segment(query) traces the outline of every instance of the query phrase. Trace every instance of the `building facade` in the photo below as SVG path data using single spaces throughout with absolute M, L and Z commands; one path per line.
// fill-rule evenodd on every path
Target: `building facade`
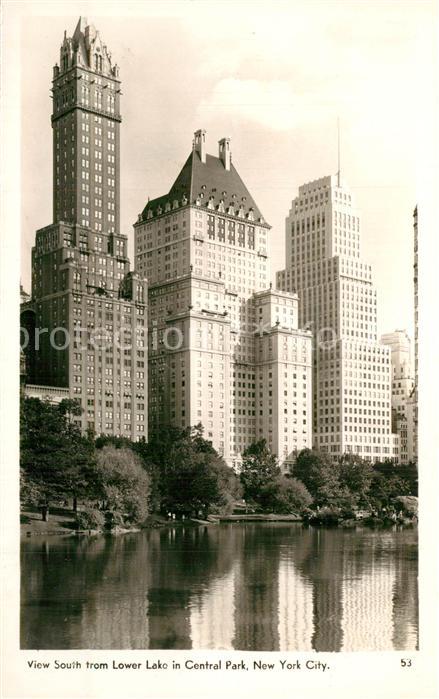
M 414 386 L 411 352 L 411 342 L 406 330 L 394 330 L 396 331 L 381 336 L 382 344 L 389 346 L 391 351 L 392 381 L 392 430 L 399 435 L 400 445 L 400 452 L 399 459 L 401 464 L 406 464 L 414 460 L 413 449 L 413 425 L 409 413 L 409 403 L 413 392 Z
M 36 398 L 42 401 L 51 403 L 52 404 L 59 404 L 63 400 L 70 399 L 71 394 L 68 388 L 64 388 L 49 386 L 26 384 L 24 387 L 24 396 L 28 398 Z
M 273 291 L 269 284 L 269 226 L 231 162 L 230 139 L 220 139 L 218 158 L 206 153 L 205 130 L 195 132 L 192 151 L 168 194 L 147 202 L 135 225 L 136 272 L 148 278 L 149 328 L 149 426 L 153 431 L 161 425 L 172 424 L 183 427 L 203 423 L 205 435 L 231 465 L 238 465 L 242 451 L 255 440 L 264 437 L 283 463 L 296 450 L 311 445 L 311 333 L 298 330 L 298 299 L 294 294 Z
M 360 219 L 351 193 L 338 175 L 324 177 L 301 186 L 286 220 L 286 269 L 277 273 L 278 288 L 299 294 L 299 326 L 312 328 L 314 340 L 313 365 L 313 428 L 314 446 L 336 457 L 344 453 L 355 453 L 369 460 L 386 459 L 398 460 L 398 438 L 391 431 L 391 375 L 390 350 L 377 341 L 377 302 L 370 267 L 361 257 Z
M 34 358 L 32 384 L 64 388 L 82 404 L 81 427 L 99 434 L 121 435 L 136 440 L 147 436 L 147 343 L 146 338 L 147 298 L 146 282 L 130 271 L 127 253 L 127 237 L 120 232 L 120 87 L 119 72 L 99 34 L 84 18 L 80 18 L 72 38 L 65 36 L 60 51 L 60 64 L 53 68 L 53 111 L 52 115 L 53 143 L 53 223 L 37 231 L 35 245 L 32 251 L 32 319 L 27 318 L 27 326 L 35 325 L 36 334 L 31 341 Z

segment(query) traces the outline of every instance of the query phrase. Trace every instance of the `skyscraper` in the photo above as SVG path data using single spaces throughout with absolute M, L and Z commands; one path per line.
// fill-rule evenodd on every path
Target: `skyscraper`
M 411 342 L 406 330 L 396 330 L 381 336 L 381 342 L 391 348 L 392 381 L 392 430 L 399 435 L 400 445 L 399 461 L 404 464 L 413 461 L 412 445 L 413 439 L 409 432 L 412 428 L 408 413 L 408 404 L 414 387 L 414 383 L 411 356 Z
M 391 372 L 389 348 L 377 342 L 377 302 L 370 267 L 361 257 L 360 219 L 352 194 L 337 174 L 316 180 L 301 186 L 286 220 L 286 269 L 277 273 L 277 287 L 299 294 L 299 327 L 312 327 L 314 335 L 313 372 L 313 427 L 314 445 L 336 457 L 344 453 L 355 453 L 367 459 L 398 459 L 397 437 L 391 432 Z
M 206 153 L 205 131 L 199 130 L 194 134 L 193 149 L 168 194 L 147 202 L 135 225 L 136 271 L 148 279 L 149 315 L 149 408 L 150 430 L 166 423 L 184 427 L 202 422 L 206 436 L 230 464 L 237 464 L 244 448 L 263 436 L 282 462 L 287 462 L 295 450 L 311 445 L 311 333 L 298 329 L 298 301 L 296 295 L 271 289 L 269 283 L 269 226 L 232 163 L 230 139 L 220 139 L 218 158 Z
M 100 434 L 119 434 L 134 439 L 146 436 L 147 343 L 141 330 L 146 328 L 146 283 L 129 270 L 127 254 L 127 237 L 120 232 L 119 220 L 120 110 L 120 88 L 119 71 L 97 30 L 81 17 L 71 38 L 65 34 L 60 51 L 60 64 L 53 68 L 53 223 L 37 231 L 35 246 L 32 251 L 32 301 L 36 325 L 34 382 L 41 385 L 67 387 L 70 395 L 81 403 L 83 411 L 80 421 L 83 429 L 89 428 Z

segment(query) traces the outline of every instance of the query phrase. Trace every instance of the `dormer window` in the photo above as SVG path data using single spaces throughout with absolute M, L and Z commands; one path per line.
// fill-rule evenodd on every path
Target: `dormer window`
M 103 64 L 102 60 L 102 56 L 95 54 L 95 58 L 94 56 L 95 62 L 95 71 L 100 72 L 102 72 L 102 68 Z

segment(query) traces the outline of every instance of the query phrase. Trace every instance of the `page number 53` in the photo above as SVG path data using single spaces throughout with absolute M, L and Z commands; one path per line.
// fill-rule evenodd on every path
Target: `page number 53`
M 402 669 L 403 668 L 407 668 L 412 666 L 412 662 L 411 659 L 407 659 L 401 659 L 400 661 Z

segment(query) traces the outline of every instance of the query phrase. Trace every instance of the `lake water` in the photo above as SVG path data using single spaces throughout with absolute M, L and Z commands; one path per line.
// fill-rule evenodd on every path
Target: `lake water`
M 396 528 L 384 531 L 308 528 L 296 523 L 231 524 L 212 526 L 166 528 L 116 536 L 76 537 L 35 536 L 22 541 L 21 648 L 34 649 L 217 649 L 287 651 L 415 650 L 418 643 L 417 563 L 417 530 Z

